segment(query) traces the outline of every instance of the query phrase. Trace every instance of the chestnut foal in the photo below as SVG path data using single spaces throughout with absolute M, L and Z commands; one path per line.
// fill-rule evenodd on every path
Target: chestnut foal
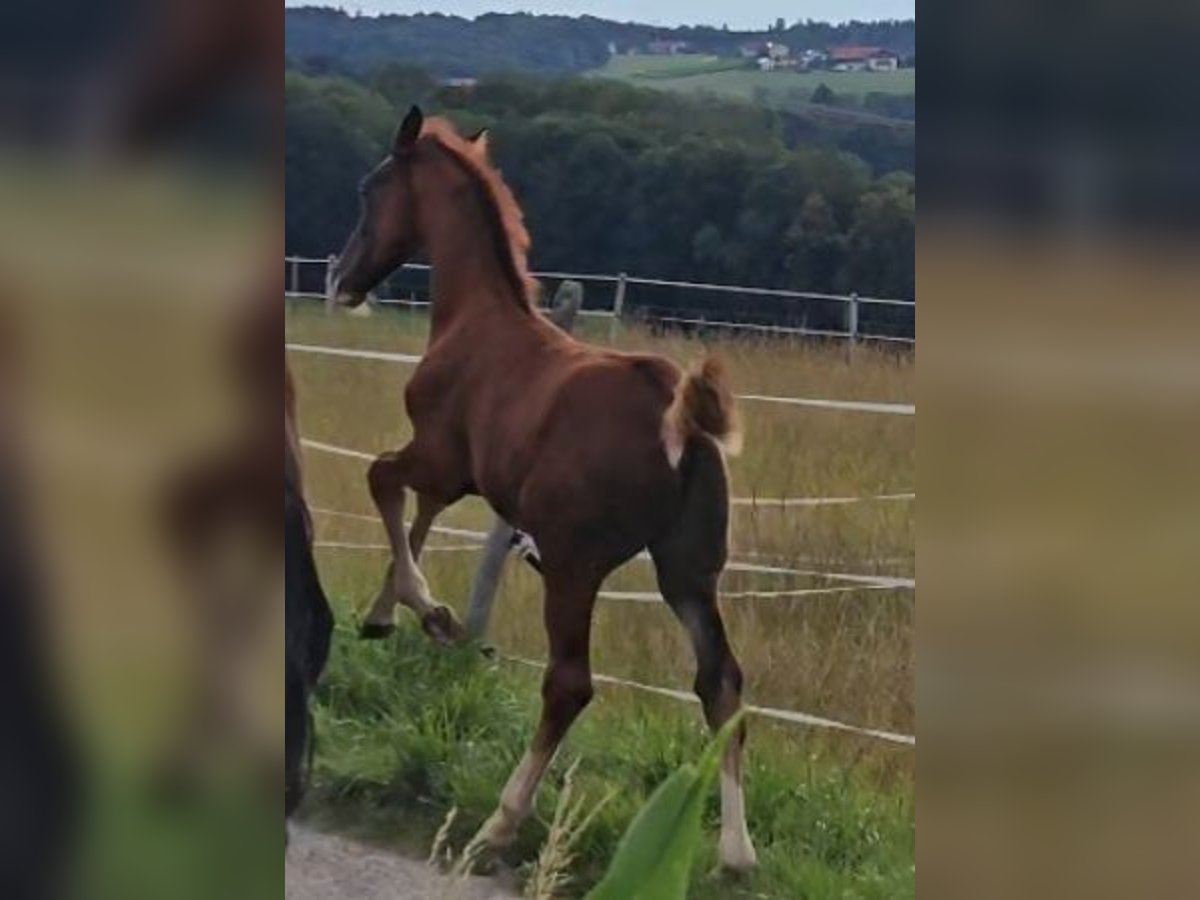
M 501 517 L 534 538 L 540 553 L 545 590 L 544 615 L 549 647 L 541 718 L 531 746 L 513 774 L 482 833 L 493 847 L 506 845 L 530 812 L 536 789 L 570 725 L 593 697 L 588 650 L 592 615 L 598 589 L 607 574 L 648 546 L 661 592 L 690 635 L 699 666 L 695 684 L 709 726 L 719 728 L 741 705 L 742 673 L 727 640 L 717 602 L 717 582 L 726 560 L 728 489 L 722 446 L 737 440 L 732 396 L 715 360 L 687 375 L 665 358 L 592 348 L 561 332 L 538 313 L 526 261 L 529 241 L 516 200 L 488 161 L 483 140 L 465 141 L 445 119 L 425 119 L 415 106 L 399 127 L 391 153 L 362 183 L 362 216 L 329 276 L 329 302 L 354 307 L 394 269 L 424 249 L 433 265 L 431 330 L 427 350 L 404 391 L 414 437 L 404 449 L 380 456 L 369 469 L 369 488 L 387 529 L 394 557 L 379 597 L 368 615 L 369 626 L 388 628 L 397 601 L 414 609 L 433 636 L 450 641 L 462 633 L 448 609 L 435 605 L 416 563 L 435 515 L 465 495 L 481 494 Z M 742 786 L 743 730 L 728 748 L 722 764 L 720 858 L 728 867 L 749 868 L 756 860 L 746 825 Z M 417 494 L 417 515 L 406 535 L 404 518 L 406 488 Z

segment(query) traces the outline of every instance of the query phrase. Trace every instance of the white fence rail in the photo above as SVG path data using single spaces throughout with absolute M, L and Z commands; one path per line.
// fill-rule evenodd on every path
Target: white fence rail
M 844 400 L 751 394 L 736 394 L 737 399 L 744 401 L 835 410 L 893 415 L 914 416 L 916 412 L 915 404 Z M 416 355 L 381 351 L 360 350 L 352 348 L 294 343 L 287 343 L 284 348 L 293 352 L 348 358 L 411 364 L 419 363 L 421 357 Z
M 853 586 L 820 587 L 794 590 L 721 592 L 726 599 L 794 598 L 854 592 L 910 590 L 915 589 L 915 583 L 908 579 L 893 579 L 875 576 L 850 576 L 833 573 L 812 573 L 805 571 L 770 567 L 763 571 L 814 575 L 831 580 L 852 579 L 858 583 Z M 746 710 L 753 715 L 790 724 L 835 730 L 876 739 L 891 743 L 915 747 L 916 736 L 884 730 L 854 725 L 796 710 L 749 705 Z M 594 672 L 591 677 L 598 683 L 623 687 L 687 703 L 697 703 L 698 699 L 693 693 Z M 390 552 L 388 544 L 339 541 L 315 541 L 314 547 L 328 550 Z M 657 592 L 601 591 L 597 596 L 608 601 L 628 601 L 657 604 L 664 601 Z M 312 512 L 332 516 L 379 522 L 375 517 L 312 506 Z M 487 536 L 481 532 L 435 526 L 431 530 L 437 533 L 474 538 L 479 541 Z M 425 547 L 425 552 L 452 551 L 471 551 L 481 549 L 482 543 Z M 545 668 L 543 662 L 505 654 L 501 658 L 509 662 L 537 669 Z M 753 564 L 730 564 L 730 570 L 758 570 Z
M 916 736 L 884 730 L 853 725 L 803 712 L 747 704 L 746 709 L 749 714 L 760 717 L 793 724 L 834 730 L 873 738 L 891 743 L 916 747 Z M 700 702 L 695 694 L 671 688 L 648 684 L 600 673 L 593 672 L 591 676 L 594 682 L 621 687 L 665 697 L 685 703 L 696 704 Z M 540 670 L 544 668 L 545 663 L 521 657 L 504 655 L 502 659 L 511 663 Z
M 535 278 L 556 280 L 569 279 L 585 283 L 611 285 L 613 290 L 611 307 L 580 310 L 581 315 L 619 318 L 625 314 L 627 288 L 631 286 L 669 289 L 753 297 L 776 298 L 782 301 L 793 301 L 843 304 L 842 329 L 823 329 L 734 321 L 727 317 L 711 318 L 677 310 L 647 313 L 645 317 L 654 321 L 694 327 L 745 331 L 757 333 L 881 342 L 915 346 L 915 337 L 865 332 L 861 326 L 862 308 L 892 308 L 910 312 L 912 319 L 912 329 L 915 334 L 915 301 L 869 297 L 852 293 L 847 295 L 637 277 L 622 273 L 616 275 L 545 271 L 531 272 Z M 287 276 L 285 297 L 313 297 L 319 292 L 302 290 L 301 266 L 328 266 L 330 259 L 290 256 L 285 258 Z M 378 298 L 374 301 L 382 305 L 429 306 L 429 301 L 394 298 Z M 412 263 L 401 267 L 409 271 L 431 272 L 431 266 Z M 325 284 L 323 275 L 318 282 Z
M 916 579 L 900 576 L 835 572 L 763 564 L 751 561 L 729 560 L 726 567 L 730 571 L 737 571 L 755 574 L 814 577 L 836 582 L 890 589 L 916 589 Z M 326 454 L 373 463 L 376 454 L 301 437 L 299 441 L 302 447 Z M 431 530 L 437 533 L 482 542 L 488 538 L 486 532 L 434 525 Z M 311 511 L 328 516 L 379 523 L 378 517 L 312 506 Z M 868 502 L 879 497 L 835 498 L 839 501 Z M 759 502 L 750 498 L 733 498 L 734 505 L 747 505 L 746 501 Z M 881 496 L 890 498 L 899 497 L 915 500 L 915 494 Z M 806 498 L 819 506 L 824 498 Z M 649 559 L 649 555 L 643 552 L 638 558 Z M 785 503 L 786 499 L 779 498 L 775 503 Z M 372 549 L 366 545 L 358 549 Z
M 804 569 L 732 559 L 727 566 L 728 571 L 815 578 L 824 583 L 820 586 L 777 590 L 744 590 L 725 595 L 731 598 L 750 600 L 777 600 L 869 591 L 916 591 L 915 578 Z M 911 339 L 856 334 L 858 303 L 912 305 L 899 301 L 770 291 L 611 276 L 591 276 L 568 273 L 534 273 L 537 277 L 566 278 L 616 283 L 614 310 L 590 311 L 593 315 L 620 316 L 625 284 L 630 283 L 685 287 L 848 301 L 850 327 L 847 332 L 820 333 L 831 337 L 892 340 L 914 343 Z M 855 725 L 800 711 L 749 705 L 750 714 L 780 722 L 849 733 L 902 746 L 916 747 L 915 735 Z M 915 415 L 915 405 L 745 394 L 738 397 L 748 401 L 905 416 Z M 915 492 L 848 497 L 799 497 L 795 498 L 745 497 L 732 498 L 733 505 L 757 507 L 820 507 L 871 502 L 915 502 Z M 420 362 L 418 355 L 317 345 L 289 343 L 285 348 L 292 352 L 405 364 Z M 693 694 L 659 685 L 647 684 L 602 673 L 592 673 L 596 682 L 689 703 L 699 702 Z M 432 531 L 467 543 L 428 547 L 432 551 L 470 552 L 481 548 L 488 535 L 481 531 L 434 525 Z M 300 442 L 307 449 L 363 461 L 372 461 L 376 455 L 363 451 L 301 437 Z M 380 542 L 318 541 L 315 546 L 329 550 L 387 552 L 391 549 Z M 654 591 L 609 591 L 600 593 L 605 600 L 657 604 L 662 598 Z M 378 523 L 376 516 L 311 506 L 313 514 Z M 544 664 L 524 657 L 501 655 L 507 663 L 541 669 Z M 289 279 L 287 296 L 310 296 L 298 290 L 298 274 Z M 287 259 L 293 274 L 306 262 L 326 264 L 326 260 Z M 697 324 L 763 328 L 769 327 L 701 321 Z M 810 335 L 816 333 L 800 329 L 772 328 L 782 332 Z M 415 301 L 378 301 L 425 305 Z

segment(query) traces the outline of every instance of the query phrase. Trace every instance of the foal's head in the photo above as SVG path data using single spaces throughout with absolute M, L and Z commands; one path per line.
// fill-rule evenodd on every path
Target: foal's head
M 444 119 L 426 119 L 415 105 L 404 118 L 396 132 L 390 154 L 360 182 L 361 215 L 340 256 L 331 262 L 327 279 L 327 303 L 356 306 L 390 273 L 425 250 L 428 237 L 428 191 L 421 190 L 436 178 L 436 162 L 456 159 L 477 177 L 490 181 L 494 172 L 487 161 L 487 136 L 484 130 L 469 138 L 460 137 Z

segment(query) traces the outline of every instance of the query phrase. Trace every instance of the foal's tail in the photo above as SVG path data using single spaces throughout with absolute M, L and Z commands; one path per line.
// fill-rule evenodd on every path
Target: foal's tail
M 716 357 L 709 356 L 699 367 L 686 374 L 678 384 L 673 401 L 667 415 L 676 433 L 685 440 L 689 437 L 704 434 L 716 440 L 728 455 L 736 456 L 742 449 L 742 436 L 734 396 L 729 387 L 723 363 Z

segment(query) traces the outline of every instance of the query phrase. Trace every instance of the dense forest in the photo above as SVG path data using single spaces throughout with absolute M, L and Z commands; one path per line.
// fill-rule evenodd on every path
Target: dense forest
M 786 115 L 750 104 L 665 94 L 605 80 L 511 76 L 485 79 L 469 90 L 441 86 L 430 75 L 410 67 L 388 66 L 361 80 L 288 71 L 286 78 L 286 244 L 290 253 L 321 256 L 339 249 L 357 214 L 356 182 L 381 159 L 400 116 L 413 101 L 452 118 L 463 130 L 490 126 L 492 153 L 524 207 L 534 242 L 531 260 L 535 268 L 639 275 L 892 297 L 914 296 L 914 180 L 909 165 L 872 165 L 842 144 L 854 144 L 854 131 L 810 133 Z
M 286 97 L 287 252 L 320 258 L 340 248 L 358 213 L 357 183 L 382 157 L 401 114 L 414 102 L 454 120 L 462 130 L 490 128 L 492 154 L 523 206 L 534 241 L 531 259 L 534 269 L 611 273 L 900 298 L 914 297 L 915 139 L 913 130 L 820 113 L 821 108 L 859 103 L 870 112 L 912 119 L 912 95 L 871 96 L 878 110 L 858 98 L 836 96 L 826 89 L 787 110 L 778 104 L 665 92 L 574 74 L 604 65 L 612 53 L 660 40 L 687 41 L 690 49 L 730 56 L 744 42 L 766 38 L 800 49 L 853 43 L 879 45 L 912 56 L 914 22 L 782 23 L 756 34 L 711 28 L 666 29 L 587 17 L 487 15 L 471 20 L 439 15 L 351 17 L 335 9 L 288 9 Z M 780 322 L 783 306 L 739 296 L 703 311 Z M 696 310 L 710 299 L 641 289 L 632 306 Z M 804 308 L 805 325 L 835 327 L 843 307 L 832 303 L 826 311 Z M 480 76 L 465 85 L 447 81 L 457 76 Z
M 575 73 L 603 66 L 612 51 L 621 52 L 659 40 L 686 41 L 694 51 L 736 56 L 739 45 L 754 40 L 775 40 L 796 50 L 846 44 L 881 46 L 907 57 L 915 53 L 915 20 L 839 23 L 808 22 L 765 24 L 762 32 L 741 32 L 709 27 L 666 28 L 634 23 L 619 23 L 589 16 L 576 17 L 517 14 L 486 14 L 472 20 L 442 14 L 351 16 L 337 9 L 308 7 L 285 10 L 285 35 L 288 57 L 295 65 L 320 65 L 331 71 L 362 74 L 398 59 L 444 76 L 474 76 L 505 71 L 549 73 Z

